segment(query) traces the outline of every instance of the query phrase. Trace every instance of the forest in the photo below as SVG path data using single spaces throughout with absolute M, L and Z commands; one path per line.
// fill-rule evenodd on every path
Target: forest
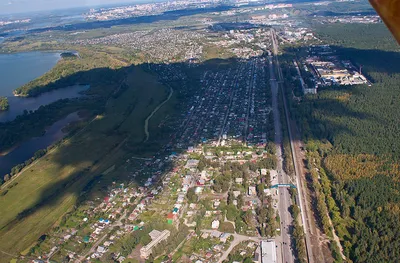
M 0 97 L 0 111 L 5 111 L 9 109 L 9 105 L 7 97 Z
M 363 72 L 369 79 L 373 83 L 371 87 L 364 85 L 345 87 L 332 87 L 320 88 L 317 95 L 307 95 L 299 102 L 294 100 L 290 100 L 290 110 L 300 129 L 308 152 L 313 152 L 314 160 L 318 159 L 320 166 L 319 173 L 311 176 L 320 182 L 314 182 L 325 202 L 318 204 L 320 215 L 324 215 L 326 206 L 337 234 L 340 238 L 344 254 L 349 262 L 397 262 L 400 257 L 400 187 L 399 183 L 400 175 L 400 109 L 400 55 L 398 46 L 383 24 L 369 25 L 351 25 L 335 24 L 317 28 L 323 41 L 332 44 L 339 58 L 351 60 L 356 66 L 362 66 Z M 325 218 L 321 217 L 321 223 L 326 232 L 330 232 Z M 297 51 L 290 54 L 301 60 L 301 52 Z M 291 90 L 286 90 L 287 96 L 291 94 Z

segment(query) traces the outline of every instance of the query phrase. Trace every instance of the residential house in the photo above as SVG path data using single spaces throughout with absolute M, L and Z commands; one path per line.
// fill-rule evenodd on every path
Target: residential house
M 212 227 L 211 225 L 212 229 L 218 229 L 220 224 L 219 220 L 215 220 L 213 221 L 212 222 Z

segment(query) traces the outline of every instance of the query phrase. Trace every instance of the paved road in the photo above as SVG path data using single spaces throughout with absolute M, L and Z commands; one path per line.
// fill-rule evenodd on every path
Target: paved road
M 295 141 L 293 135 L 292 128 L 286 103 L 286 99 L 284 97 L 283 101 L 285 111 L 285 115 L 288 128 L 290 142 L 293 159 L 296 181 L 296 185 L 298 190 L 299 202 L 301 214 L 302 224 L 304 229 L 305 237 L 305 242 L 308 261 L 310 263 L 314 263 L 313 251 L 310 237 L 312 236 L 311 229 L 309 226 L 309 220 L 313 216 L 308 214 L 307 201 L 306 194 L 302 188 L 302 182 L 301 178 L 302 174 L 300 170 L 296 153 Z M 283 75 L 279 64 L 278 53 L 278 43 L 276 37 L 275 31 L 271 28 L 271 37 L 273 44 L 273 48 L 275 59 L 276 67 L 278 74 L 279 80 L 283 80 Z M 297 138 L 297 145 L 299 148 L 299 141 Z
M 289 211 L 290 203 L 290 194 L 286 188 L 278 188 L 279 201 L 278 206 L 281 223 L 281 235 L 277 243 L 277 258 L 279 262 L 288 263 L 294 262 L 293 255 L 291 249 L 291 239 L 289 231 L 289 227 L 292 223 L 292 218 Z M 272 94 L 272 104 L 274 120 L 275 136 L 276 153 L 278 161 L 277 163 L 278 179 L 278 184 L 285 184 L 289 182 L 288 175 L 283 171 L 282 142 L 282 130 L 280 120 L 280 116 L 278 104 L 278 84 L 275 75 L 272 56 L 270 54 L 269 59 L 270 82 Z
M 249 131 L 249 121 L 250 115 L 251 101 L 251 97 L 253 94 L 255 83 L 254 72 L 255 74 L 256 66 L 254 60 L 253 60 L 249 63 L 251 63 L 251 68 L 249 73 L 251 76 L 250 84 L 248 85 L 247 89 L 249 90 L 248 95 L 248 101 L 246 113 L 246 117 L 243 135 L 243 141 L 246 145 L 247 143 L 247 139 Z
M 220 132 L 218 136 L 217 146 L 219 146 L 221 142 L 222 137 L 225 130 L 226 126 L 230 111 L 232 107 L 233 98 L 236 96 L 236 89 L 238 85 L 238 78 L 239 74 L 235 74 L 234 77 L 233 85 L 234 89 L 230 92 L 229 105 L 226 110 L 225 113 L 224 121 Z
M 150 136 L 148 129 L 148 127 L 149 121 L 158 110 L 166 103 L 170 100 L 172 96 L 174 91 L 172 87 L 170 87 L 170 92 L 167 98 L 156 107 L 146 119 L 145 122 L 144 126 L 145 136 L 146 134 L 145 142 L 147 142 Z

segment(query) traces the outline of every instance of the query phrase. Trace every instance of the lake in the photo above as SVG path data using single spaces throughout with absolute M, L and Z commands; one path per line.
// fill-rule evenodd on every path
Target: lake
M 24 110 L 33 111 L 39 108 L 40 106 L 52 103 L 60 99 L 73 98 L 81 96 L 81 92 L 87 89 L 89 86 L 72 86 L 59 89 L 44 93 L 36 97 L 29 98 L 13 96 L 13 90 L 44 74 L 54 67 L 60 58 L 60 52 L 22 52 L 24 53 L 6 54 L 0 54 L 0 96 L 4 96 L 8 97 L 10 107 L 8 111 L 0 112 L 0 122 L 5 122 L 14 120 L 19 115 L 23 114 Z
M 1 177 L 10 172 L 11 168 L 20 163 L 24 162 L 32 157 L 36 151 L 46 148 L 55 142 L 63 138 L 66 134 L 61 130 L 70 123 L 81 120 L 81 119 L 77 112 L 75 112 L 70 114 L 64 118 L 56 122 L 52 125 L 46 129 L 46 132 L 43 136 L 39 137 L 32 138 L 20 144 L 5 156 L 0 156 L 0 175 Z
M 24 53 L 6 54 L 0 54 L 0 96 L 13 96 L 13 90 L 39 77 L 54 67 L 60 58 L 60 53 L 46 52 L 22 52 Z

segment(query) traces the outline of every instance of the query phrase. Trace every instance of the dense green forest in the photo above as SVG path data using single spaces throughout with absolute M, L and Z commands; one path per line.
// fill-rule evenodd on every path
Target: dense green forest
M 0 97 L 0 111 L 4 111 L 8 110 L 9 106 L 8 99 L 5 97 Z
M 399 167 L 400 161 L 400 58 L 399 47 L 384 25 L 335 24 L 320 26 L 318 30 L 323 41 L 333 44 L 338 56 L 352 61 L 355 65 L 363 67 L 363 73 L 374 83 L 371 87 L 364 85 L 349 87 L 336 87 L 320 88 L 317 95 L 308 95 L 300 102 L 292 100 L 290 104 L 291 114 L 297 121 L 309 152 L 314 152 L 321 163 L 319 178 L 326 205 L 336 231 L 341 240 L 345 256 L 354 262 L 398 262 L 400 255 L 400 171 Z M 291 54 L 300 59 L 302 52 L 294 52 Z M 291 97 L 291 90 L 286 90 L 287 96 Z
M 346 24 L 341 23 L 337 24 L 320 24 L 316 25 L 316 30 L 320 38 L 324 41 L 329 44 L 360 49 L 373 49 L 385 51 L 398 51 L 399 47 L 390 33 L 383 23 L 377 24 Z

